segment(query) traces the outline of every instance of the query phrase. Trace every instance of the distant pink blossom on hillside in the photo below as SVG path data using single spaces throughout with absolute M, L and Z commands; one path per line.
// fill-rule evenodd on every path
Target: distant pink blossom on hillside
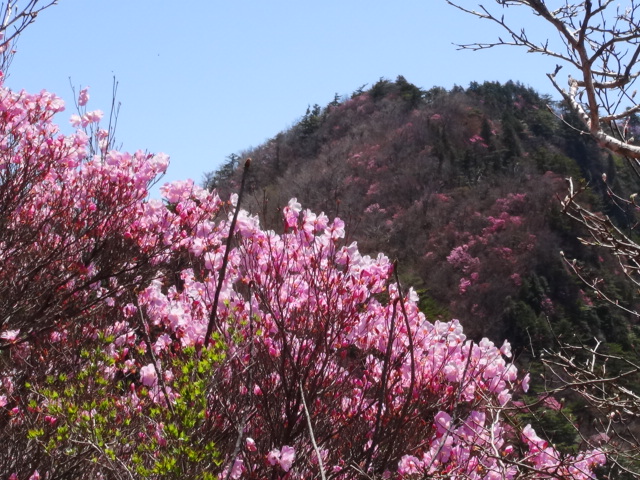
M 469 142 L 480 145 L 485 148 L 488 148 L 488 145 L 485 140 L 482 136 L 476 134 L 469 138 Z
M 371 184 L 366 194 L 368 196 L 374 195 L 375 194 L 379 192 L 380 188 L 380 186 L 378 182 L 375 182 Z
M 468 243 L 454 248 L 447 257 L 447 261 L 453 266 L 460 269 L 465 273 L 467 273 L 476 268 L 481 261 L 476 257 L 472 257 L 468 252 L 469 247 Z
M 459 288 L 459 293 L 462 294 L 466 293 L 467 289 L 471 284 L 471 281 L 468 279 L 463 277 L 463 278 L 460 279 Z
M 365 210 L 364 212 L 367 213 L 379 212 L 384 213 L 384 211 L 377 202 L 373 204 L 369 205 Z
M 514 208 L 522 206 L 526 200 L 528 194 L 522 193 L 509 193 L 506 197 L 497 199 L 495 202 L 496 207 L 501 211 L 506 212 Z

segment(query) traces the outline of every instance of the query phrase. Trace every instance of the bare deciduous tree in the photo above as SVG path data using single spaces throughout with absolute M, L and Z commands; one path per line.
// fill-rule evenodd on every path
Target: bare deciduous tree
M 634 85 L 640 72 L 637 62 L 640 52 L 640 4 L 635 0 L 628 1 L 624 11 L 618 2 L 607 0 L 573 2 L 556 1 L 558 8 L 553 9 L 544 0 L 495 0 L 501 7 L 528 7 L 533 15 L 538 17 L 554 27 L 559 37 L 555 42 L 549 38 L 534 39 L 529 36 L 527 28 L 511 25 L 504 15 L 499 15 L 479 4 L 479 10 L 468 9 L 450 0 L 446 0 L 450 5 L 483 19 L 496 23 L 506 30 L 509 36 L 506 40 L 500 37 L 496 42 L 459 45 L 465 49 L 480 50 L 503 45 L 525 47 L 529 53 L 537 53 L 555 58 L 560 62 L 554 72 L 547 74 L 554 86 L 583 120 L 585 127 L 584 132 L 590 134 L 605 148 L 634 159 L 640 159 L 640 146 L 634 145 L 629 130 L 625 129 L 631 116 L 640 110 L 640 106 L 634 102 Z M 568 77 L 567 85 L 563 87 L 556 78 L 562 66 L 570 66 L 573 70 Z
M 0 71 L 6 74 L 8 68 L 15 52 L 15 45 L 20 35 L 28 26 L 34 22 L 39 13 L 57 3 L 57 0 L 27 0 L 25 1 L 13 0 L 0 1 Z

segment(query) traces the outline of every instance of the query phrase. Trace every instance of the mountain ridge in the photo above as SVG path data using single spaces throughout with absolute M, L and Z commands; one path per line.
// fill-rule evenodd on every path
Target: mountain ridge
M 635 187 L 621 160 L 601 151 L 592 140 L 576 133 L 570 124 L 576 120 L 567 108 L 518 83 L 472 83 L 467 89 L 456 87 L 449 91 L 436 87 L 425 91 L 400 76 L 394 82 L 382 78 L 369 89 L 360 88 L 347 99 L 336 98 L 325 107 L 310 106 L 299 122 L 256 148 L 231 156 L 221 168 L 206 175 L 204 185 L 225 195 L 238 189 L 241 157 L 252 157 L 252 169 L 243 207 L 259 215 L 266 227 L 278 229 L 279 208 L 295 196 L 304 208 L 344 218 L 348 228 L 348 241 L 357 240 L 361 250 L 373 254 L 381 251 L 398 259 L 404 282 L 415 286 L 421 295 L 421 306 L 430 318 L 459 318 L 470 338 L 487 336 L 496 342 L 506 337 L 519 349 L 537 349 L 549 346 L 555 336 L 580 332 L 584 341 L 596 337 L 629 349 L 637 333 L 634 320 L 596 298 L 564 267 L 560 251 L 584 264 L 586 269 L 603 278 L 621 302 L 633 302 L 631 288 L 615 276 L 615 260 L 583 247 L 576 238 L 580 228 L 561 215 L 558 198 L 566 194 L 565 177 L 591 184 L 582 200 L 625 224 L 632 221 L 630 213 L 617 210 L 597 181 L 604 172 L 610 184 L 626 192 Z

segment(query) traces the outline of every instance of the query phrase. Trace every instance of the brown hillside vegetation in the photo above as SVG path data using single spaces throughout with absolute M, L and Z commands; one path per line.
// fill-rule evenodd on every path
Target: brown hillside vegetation
M 349 241 L 356 241 L 365 253 L 383 251 L 398 259 L 405 280 L 420 290 L 422 307 L 432 317 L 459 318 L 471 337 L 509 338 L 517 347 L 539 348 L 549 345 L 554 335 L 580 333 L 585 340 L 597 337 L 629 348 L 636 331 L 632 321 L 619 311 L 589 297 L 583 286 L 565 270 L 559 252 L 581 259 L 590 270 L 603 276 L 602 264 L 612 261 L 583 248 L 575 239 L 572 223 L 560 215 L 557 196 L 565 194 L 567 176 L 591 184 L 585 200 L 625 224 L 631 223 L 630 214 L 615 207 L 602 192 L 598 180 L 603 172 L 623 190 L 632 187 L 623 181 L 618 159 L 602 153 L 589 138 L 577 135 L 569 124 L 572 115 L 560 104 L 549 111 L 550 100 L 517 83 L 484 83 L 447 91 L 439 87 L 424 91 L 400 77 L 394 82 L 382 79 L 367 90 L 361 89 L 345 100 L 337 98 L 326 107 L 312 106 L 296 125 L 253 150 L 241 154 L 254 158 L 245 208 L 260 214 L 263 224 L 278 229 L 279 208 L 294 196 L 305 208 L 343 217 L 349 229 Z M 235 190 L 239 184 L 238 155 L 232 155 L 221 169 L 206 176 L 206 184 L 226 194 Z M 613 293 L 628 303 L 633 292 L 614 275 L 604 279 Z

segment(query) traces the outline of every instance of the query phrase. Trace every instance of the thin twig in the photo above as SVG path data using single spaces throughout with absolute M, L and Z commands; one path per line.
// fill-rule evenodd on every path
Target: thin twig
M 323 462 L 322 458 L 321 453 L 316 442 L 312 425 L 311 419 L 308 408 L 306 402 L 302 382 L 301 380 L 299 384 L 300 390 L 301 398 L 304 409 L 311 441 L 318 460 L 318 463 L 322 480 L 326 480 Z
M 243 173 L 236 206 L 229 230 L 222 265 L 219 274 L 218 282 L 215 294 L 211 313 L 203 343 L 204 348 L 207 348 L 212 336 L 214 326 L 217 326 L 217 309 L 223 282 L 225 278 L 231 246 L 234 231 L 240 209 L 242 197 L 244 192 L 246 180 L 251 162 L 249 157 L 245 162 Z

